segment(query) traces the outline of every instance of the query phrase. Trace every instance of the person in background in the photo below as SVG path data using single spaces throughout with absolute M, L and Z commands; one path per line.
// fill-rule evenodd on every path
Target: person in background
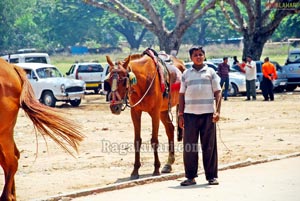
M 245 67 L 247 62 L 246 58 L 243 58 L 242 61 L 242 63 L 238 63 L 238 67 L 239 66 L 241 71 L 244 73 L 245 73 Z
M 183 72 L 179 97 L 179 126 L 184 129 L 183 143 L 184 147 L 183 156 L 186 181 L 181 182 L 181 186 L 195 185 L 196 183 L 195 179 L 198 175 L 198 149 L 201 147 L 205 176 L 209 185 L 218 185 L 218 157 L 217 150 L 216 123 L 220 117 L 220 112 L 222 96 L 221 94 L 220 79 L 216 72 L 203 63 L 205 59 L 205 52 L 202 47 L 193 47 L 189 50 L 190 58 L 193 62 L 192 68 L 187 69 Z M 199 136 L 200 138 L 200 147 L 199 144 Z
M 229 80 L 229 72 L 230 68 L 228 64 L 228 57 L 224 57 L 223 59 L 223 63 L 220 63 L 218 66 L 218 75 L 219 75 L 221 79 L 220 84 L 222 89 L 224 85 L 225 83 L 224 92 L 224 100 L 227 101 L 228 99 Z
M 233 56 L 233 61 L 234 59 L 233 64 L 234 65 L 239 64 L 239 62 L 237 58 L 237 56 Z
M 252 95 L 252 99 L 254 102 L 256 99 L 256 84 L 257 72 L 256 65 L 255 61 L 253 61 L 251 56 L 249 54 L 246 59 L 247 60 L 246 64 L 244 68 L 246 79 L 246 91 L 247 97 L 246 101 L 247 101 L 251 100 L 250 98 Z
M 262 92 L 264 99 L 264 101 L 270 101 L 268 100 L 274 101 L 273 83 L 273 80 L 277 79 L 277 75 L 275 66 L 269 61 L 269 57 L 267 57 L 264 59 L 264 63 L 262 66 L 263 79 L 262 80 Z

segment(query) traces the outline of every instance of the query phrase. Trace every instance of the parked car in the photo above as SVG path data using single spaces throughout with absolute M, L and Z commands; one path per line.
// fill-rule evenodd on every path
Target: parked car
M 105 76 L 105 70 L 101 64 L 100 63 L 90 62 L 85 62 L 81 63 L 76 63 L 71 66 L 69 70 L 66 74 L 67 77 L 76 79 L 81 80 L 83 80 L 86 84 L 86 90 L 94 90 L 95 93 L 99 93 L 100 91 L 103 87 L 102 86 Z
M 107 94 L 107 91 L 105 91 L 104 82 L 109 73 L 109 64 L 105 64 L 104 67 L 104 75 L 102 81 L 102 89 L 101 93 L 103 94 Z
M 287 76 L 287 83 L 286 90 L 288 91 L 292 91 L 296 89 L 298 85 L 299 87 L 300 85 L 300 49 L 292 49 L 294 50 L 290 50 L 288 56 L 287 60 L 284 66 L 283 65 L 283 70 L 286 72 Z
M 287 85 L 287 76 L 285 70 L 280 66 L 278 62 L 274 61 L 271 61 L 271 63 L 273 63 L 275 65 L 278 78 L 273 82 L 274 87 L 274 91 L 279 92 L 283 92 Z M 257 74 L 257 78 L 260 84 L 262 81 L 263 77 L 262 70 L 262 66 L 263 62 L 261 61 L 254 61 L 256 62 Z M 238 65 L 234 65 L 232 68 L 236 70 L 241 72 L 241 70 L 239 66 Z
M 75 107 L 79 106 L 84 95 L 85 89 L 85 85 L 84 81 L 67 78 L 63 77 L 61 72 L 54 66 L 50 64 L 36 63 L 19 63 L 15 65 L 17 65 L 24 69 L 31 84 L 33 88 L 36 98 L 42 103 L 51 107 L 55 107 L 57 101 L 63 101 L 69 103 Z
M 229 76 L 229 83 L 230 81 L 228 95 L 231 96 L 236 96 L 241 93 L 241 94 L 245 94 L 246 92 L 246 84 L 245 75 L 242 73 L 233 69 L 230 69 Z M 217 73 L 218 68 L 215 64 L 211 62 L 205 61 L 204 63 L 208 65 L 208 67 L 213 68 Z M 186 68 L 191 68 L 193 63 L 194 62 L 189 62 L 185 63 Z M 257 86 L 258 88 L 258 84 L 257 82 Z
M 12 54 L 3 56 L 1 57 L 7 61 L 7 62 L 12 63 L 43 63 L 50 64 L 50 59 L 48 54 L 46 53 L 38 53 L 35 52 L 31 53 L 26 53 Z
M 207 62 L 210 62 L 216 65 L 217 66 L 221 63 L 223 63 L 223 58 L 210 58 L 212 59 L 207 59 Z M 234 61 L 233 58 L 229 57 L 228 58 L 228 65 L 231 67 L 232 66 Z

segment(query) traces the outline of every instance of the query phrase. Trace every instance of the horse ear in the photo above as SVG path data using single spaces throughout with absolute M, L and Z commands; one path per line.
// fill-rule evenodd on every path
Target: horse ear
M 131 56 L 128 56 L 125 61 L 123 65 L 124 68 L 126 69 L 131 59 Z
M 109 66 L 114 66 L 114 65 L 109 56 L 106 56 L 107 64 L 108 62 Z

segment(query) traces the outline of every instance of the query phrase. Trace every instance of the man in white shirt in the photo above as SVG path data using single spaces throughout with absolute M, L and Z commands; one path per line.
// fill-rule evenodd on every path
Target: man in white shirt
M 256 65 L 255 61 L 253 61 L 251 56 L 247 56 L 247 62 L 245 68 L 244 67 L 246 78 L 246 89 L 247 97 L 246 101 L 249 101 L 251 96 L 252 96 L 252 100 L 256 101 L 256 84 L 257 72 Z
M 213 69 L 204 64 L 205 56 L 205 50 L 201 47 L 192 47 L 189 51 L 190 57 L 193 62 L 192 68 L 186 69 L 182 75 L 180 92 L 179 97 L 179 126 L 184 129 L 183 144 L 184 142 L 184 163 L 186 180 L 180 183 L 183 186 L 195 185 L 196 183 L 195 179 L 198 175 L 198 147 L 201 146 L 202 157 L 206 180 L 207 180 L 209 185 L 218 185 L 218 160 L 216 134 L 216 123 L 220 117 L 221 100 L 222 98 L 220 82 L 220 78 Z M 199 137 L 201 142 L 199 146 Z

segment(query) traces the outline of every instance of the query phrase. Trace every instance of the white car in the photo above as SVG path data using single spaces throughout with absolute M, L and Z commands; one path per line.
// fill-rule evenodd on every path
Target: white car
M 236 96 L 240 93 L 245 94 L 246 92 L 246 81 L 245 76 L 244 74 L 233 69 L 230 69 L 229 76 L 229 88 L 228 95 L 231 96 Z M 215 64 L 211 62 L 205 61 L 204 64 L 208 65 L 208 67 L 213 68 L 216 72 L 218 69 L 218 68 Z M 188 68 L 192 67 L 193 62 L 189 62 L 185 63 L 186 68 Z
M 61 101 L 68 102 L 75 107 L 79 106 L 84 95 L 85 89 L 85 85 L 84 81 L 67 78 L 63 77 L 61 73 L 54 65 L 41 63 L 19 63 L 15 65 L 17 65 L 24 69 L 31 84 L 33 88 L 36 98 L 42 103 L 49 106 L 54 107 L 57 101 Z
M 240 93 L 244 95 L 245 93 L 246 95 L 246 81 L 245 74 L 237 71 L 235 71 L 232 69 L 230 69 L 229 76 L 229 88 L 228 95 L 231 96 L 236 96 Z M 256 87 L 258 88 L 257 84 L 259 83 L 256 83 Z
M 6 55 L 5 55 L 1 57 L 7 61 L 7 62 L 12 63 L 48 63 L 49 65 L 50 61 L 50 58 L 48 54 L 46 53 L 38 53 L 32 52 L 34 53 L 21 53 Z
M 83 80 L 86 84 L 86 90 L 92 90 L 97 94 L 99 93 L 101 89 L 103 89 L 102 85 L 105 77 L 105 70 L 101 64 L 96 62 L 84 62 L 80 63 L 76 63 L 72 65 L 66 74 L 67 77 L 76 79 L 81 80 Z

